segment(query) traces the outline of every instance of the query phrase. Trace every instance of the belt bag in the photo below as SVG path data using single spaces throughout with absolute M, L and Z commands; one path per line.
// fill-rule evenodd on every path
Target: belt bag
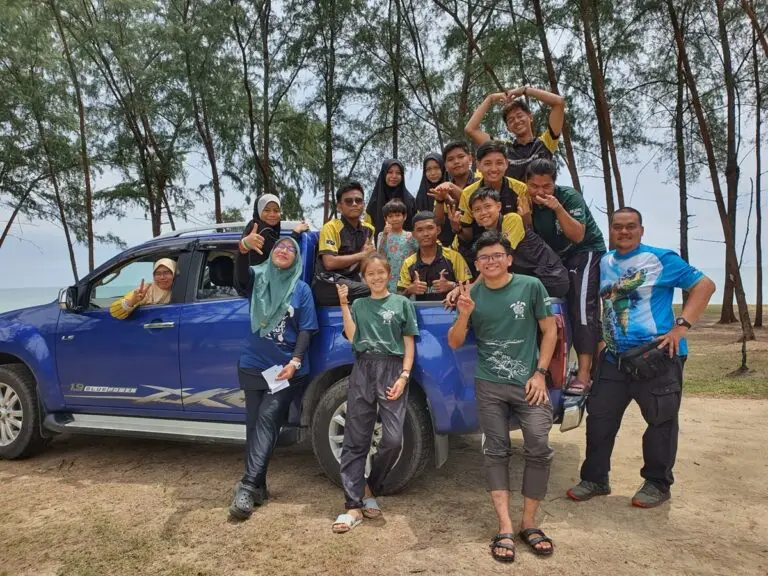
M 638 380 L 649 380 L 655 378 L 671 369 L 675 365 L 677 361 L 676 357 L 669 358 L 669 352 L 667 347 L 660 349 L 658 347 L 658 341 L 652 341 L 648 343 L 634 347 L 618 355 L 618 369 L 622 372 L 627 374 Z

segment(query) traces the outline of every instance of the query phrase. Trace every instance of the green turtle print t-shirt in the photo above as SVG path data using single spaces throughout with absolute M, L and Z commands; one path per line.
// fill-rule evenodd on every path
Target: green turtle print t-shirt
M 390 294 L 386 297 L 381 299 L 375 299 L 368 297 L 355 300 L 351 307 L 351 314 L 356 327 L 352 344 L 355 352 L 360 353 L 364 352 L 396 356 L 404 356 L 404 336 L 418 336 L 419 332 L 414 305 L 410 300 L 403 296 L 395 294 Z
M 499 289 L 491 289 L 479 282 L 472 287 L 470 294 L 475 303 L 475 308 L 470 318 L 469 327 L 474 333 L 477 344 L 476 378 L 498 383 L 524 386 L 535 370 L 538 360 L 538 320 L 551 315 L 547 292 L 540 280 L 530 276 L 515 274 L 509 283 Z

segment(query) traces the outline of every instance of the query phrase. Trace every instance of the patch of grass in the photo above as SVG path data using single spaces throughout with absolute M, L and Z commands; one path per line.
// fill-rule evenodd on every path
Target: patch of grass
M 742 396 L 760 398 L 768 398 L 768 329 L 755 329 L 756 340 L 747 342 L 747 365 L 749 369 L 746 373 L 736 373 L 741 364 L 741 326 L 737 323 L 725 325 L 718 324 L 721 306 L 715 305 L 708 307 L 689 336 L 689 356 L 685 369 L 684 393 L 723 396 Z M 751 307 L 750 313 L 754 318 L 754 307 Z

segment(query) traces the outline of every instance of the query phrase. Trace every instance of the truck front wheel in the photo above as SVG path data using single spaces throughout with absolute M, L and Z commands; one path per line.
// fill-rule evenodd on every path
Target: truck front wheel
M 325 474 L 337 485 L 341 485 L 339 469 L 346 417 L 346 400 L 349 377 L 344 377 L 328 388 L 321 398 L 313 414 L 311 431 L 313 450 L 317 460 Z M 430 418 L 426 407 L 419 394 L 412 390 L 408 397 L 403 434 L 403 445 L 398 460 L 386 480 L 384 494 L 398 493 L 423 472 L 433 453 L 433 436 Z M 371 458 L 381 437 L 381 422 L 377 421 L 374 431 L 371 448 L 366 464 L 366 476 L 370 468 Z
M 41 416 L 37 400 L 36 383 L 32 374 L 25 366 L 18 364 L 0 366 L 0 459 L 18 459 L 33 455 L 43 449 L 49 441 L 42 436 L 40 428 Z

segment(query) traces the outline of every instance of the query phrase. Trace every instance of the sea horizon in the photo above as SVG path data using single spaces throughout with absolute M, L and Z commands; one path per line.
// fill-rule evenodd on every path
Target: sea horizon
M 0 313 L 12 310 L 48 303 L 56 300 L 59 290 L 64 286 L 56 287 L 37 287 L 0 288 Z M 756 301 L 756 267 L 744 267 L 742 271 L 742 279 L 748 304 L 754 305 Z M 711 300 L 710 304 L 720 304 L 722 300 L 722 289 L 724 281 L 724 268 L 700 268 L 700 270 L 715 281 L 717 285 L 717 291 Z M 676 289 L 674 303 L 682 302 L 682 292 Z

